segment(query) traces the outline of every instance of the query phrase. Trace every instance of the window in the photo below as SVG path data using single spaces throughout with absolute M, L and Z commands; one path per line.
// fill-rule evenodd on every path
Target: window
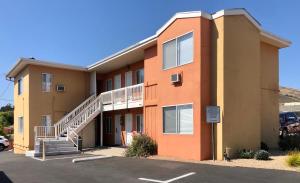
M 121 74 L 117 75 L 115 75 L 114 78 L 114 89 L 118 89 L 121 88 Z
M 136 131 L 139 133 L 143 133 L 143 115 L 142 114 L 138 114 L 137 116 L 136 114 Z
M 51 89 L 52 75 L 48 73 L 42 73 L 42 91 L 45 92 L 50 92 Z
M 23 92 L 23 78 L 20 78 L 18 81 L 18 95 L 21 95 Z
M 166 69 L 190 63 L 193 61 L 193 34 L 192 32 L 187 34 L 167 42 L 163 44 L 163 69 Z
M 182 105 L 166 107 L 163 108 L 163 132 L 165 133 L 169 133 L 188 134 L 192 134 L 193 132 L 193 108 L 191 104 L 187 104 L 189 105 Z
M 41 118 L 41 126 L 51 126 L 51 116 L 49 115 L 43 115 Z
M 112 79 L 110 79 L 106 80 L 106 82 L 105 87 L 107 88 L 105 88 L 107 92 L 108 91 L 111 91 L 112 89 Z
M 144 81 L 144 69 L 140 69 L 136 71 L 137 84 L 143 83 Z
M 24 122 L 23 117 L 18 117 L 18 133 L 22 134 L 24 130 Z
M 112 132 L 112 120 L 111 116 L 106 116 L 104 119 L 105 126 L 104 124 L 105 127 L 104 130 L 106 134 L 111 134 Z

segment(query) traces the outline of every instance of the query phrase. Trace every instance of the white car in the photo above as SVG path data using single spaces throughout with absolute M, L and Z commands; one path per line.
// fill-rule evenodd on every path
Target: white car
M 7 140 L 4 136 L 0 136 L 0 151 L 2 151 L 8 147 L 10 143 L 9 144 L 8 138 Z

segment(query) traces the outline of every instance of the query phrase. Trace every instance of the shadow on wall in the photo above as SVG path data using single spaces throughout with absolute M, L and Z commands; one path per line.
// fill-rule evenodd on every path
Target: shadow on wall
M 9 178 L 4 172 L 0 171 L 0 182 L 3 183 L 13 183 Z

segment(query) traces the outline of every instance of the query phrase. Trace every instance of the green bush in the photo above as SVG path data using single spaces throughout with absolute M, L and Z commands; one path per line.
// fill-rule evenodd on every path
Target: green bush
M 264 150 L 258 150 L 255 154 L 255 156 L 254 156 L 256 160 L 269 160 L 270 159 L 269 156 L 270 156 L 269 152 L 268 152 Z
M 267 151 L 269 151 L 269 147 L 265 142 L 261 142 L 261 149 Z
M 251 150 L 245 150 L 245 149 L 239 152 L 239 158 L 244 159 L 253 159 L 255 154 L 255 152 Z
M 133 139 L 132 144 L 129 146 L 125 153 L 125 156 L 128 157 L 148 157 L 149 155 L 153 155 L 157 153 L 157 145 L 154 140 L 152 140 L 149 136 L 145 135 L 137 135 L 133 137 Z
M 281 150 L 286 151 L 284 150 L 289 150 L 300 149 L 300 135 L 298 134 L 294 135 L 290 135 L 283 138 L 280 138 L 278 144 Z
M 295 167 L 299 167 L 300 165 L 300 151 L 292 151 L 294 152 L 290 152 L 286 160 L 287 164 L 290 166 Z

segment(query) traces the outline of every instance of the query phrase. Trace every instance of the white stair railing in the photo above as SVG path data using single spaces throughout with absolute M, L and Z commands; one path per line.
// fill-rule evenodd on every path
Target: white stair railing
M 54 125 L 56 129 L 56 135 L 58 136 L 65 132 L 66 132 L 66 127 L 68 126 L 67 124 L 76 116 L 82 111 L 84 110 L 86 106 L 90 104 L 96 97 L 96 95 L 93 95 L 91 96 L 83 102 L 77 107 L 65 116 Z
M 45 126 L 35 126 L 35 135 L 36 139 L 39 138 L 57 138 L 67 132 L 67 138 L 65 139 L 72 141 L 78 148 L 78 143 L 75 142 L 74 139 L 79 137 L 77 133 L 82 129 L 100 113 L 102 109 L 103 105 L 126 104 L 126 108 L 128 107 L 128 103 L 130 102 L 143 101 L 143 83 L 141 84 L 135 85 L 123 88 L 102 93 L 96 97 L 95 95 L 91 96 L 71 112 L 60 120 L 60 121 L 53 126 L 49 127 Z

